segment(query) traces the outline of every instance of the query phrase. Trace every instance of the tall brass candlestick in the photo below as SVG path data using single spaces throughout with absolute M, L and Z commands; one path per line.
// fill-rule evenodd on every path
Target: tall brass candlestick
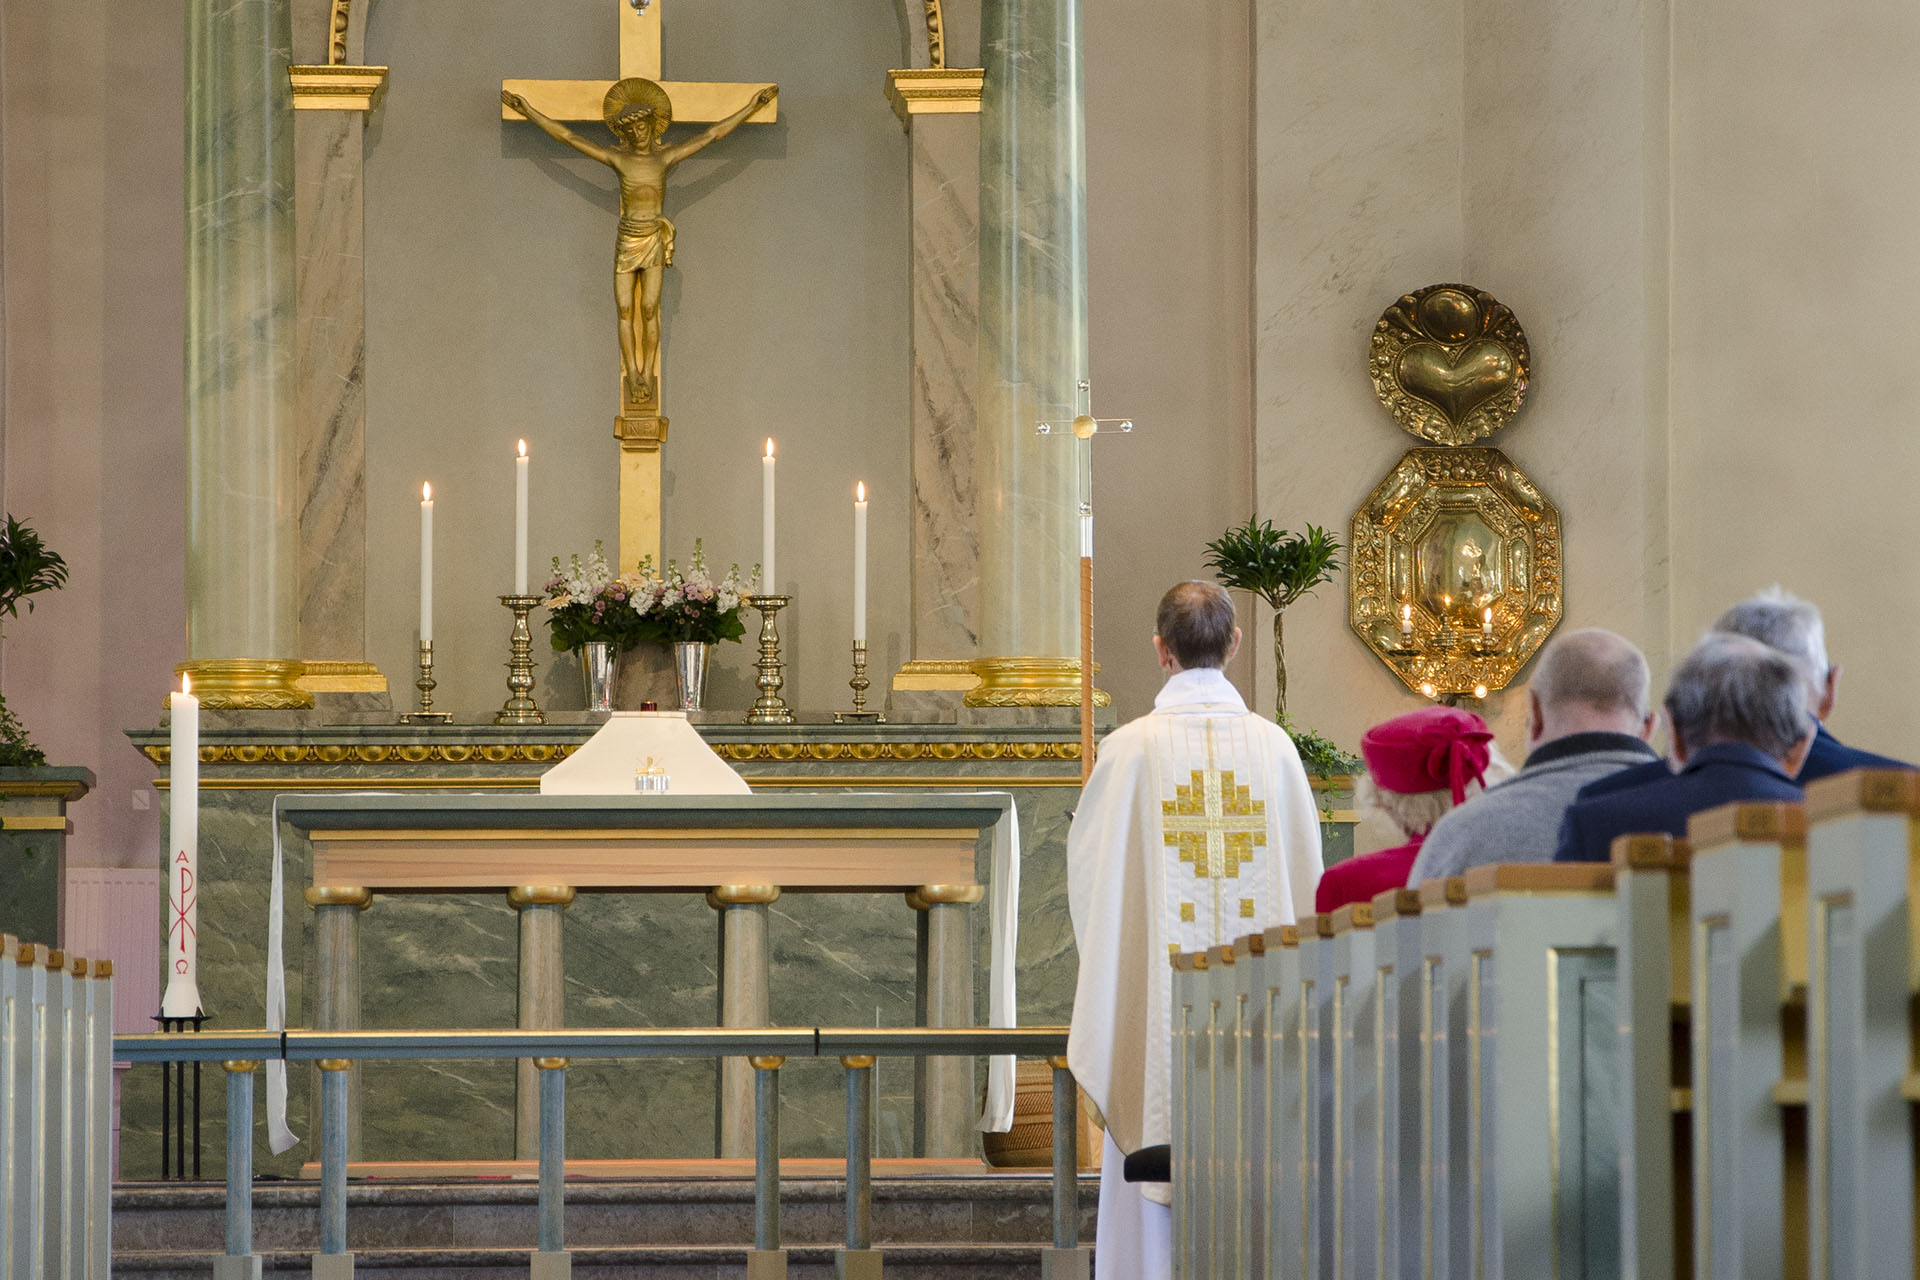
M 866 674 L 867 652 L 865 645 L 856 643 L 853 648 L 853 676 L 849 683 L 853 693 L 853 710 L 846 712 L 835 712 L 834 719 L 836 723 L 855 722 L 885 722 L 884 714 L 866 709 L 866 692 L 871 683 Z
M 432 692 L 437 684 L 433 677 L 433 645 L 431 641 L 422 641 L 419 646 L 419 674 L 416 684 L 420 700 L 418 710 L 401 717 L 403 723 L 445 723 L 451 720 L 450 713 L 432 711 Z
M 756 664 L 760 674 L 755 682 L 761 693 L 746 717 L 746 723 L 757 725 L 789 725 L 794 723 L 793 713 L 779 693 L 784 684 L 783 666 L 780 656 L 780 642 L 775 619 L 777 612 L 792 602 L 789 595 L 752 595 L 744 597 L 744 602 L 762 613 L 763 620 L 759 638 L 760 656 Z
M 544 714 L 531 696 L 535 681 L 533 673 L 532 640 L 529 624 L 530 610 L 542 601 L 543 597 L 527 595 L 505 595 L 500 597 L 501 603 L 512 611 L 514 620 L 511 636 L 508 684 L 511 696 L 493 719 L 496 724 L 544 724 Z

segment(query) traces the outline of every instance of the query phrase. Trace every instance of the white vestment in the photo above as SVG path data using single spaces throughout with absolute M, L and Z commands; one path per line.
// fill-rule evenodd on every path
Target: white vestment
M 1164 686 L 1151 713 L 1109 734 L 1074 814 L 1067 854 L 1069 900 L 1080 962 L 1067 1058 L 1076 1079 L 1102 1113 L 1120 1151 L 1170 1143 L 1171 954 L 1227 944 L 1250 933 L 1294 922 L 1298 911 L 1310 910 L 1322 868 L 1318 815 L 1310 786 L 1289 736 L 1273 722 L 1250 712 L 1230 682 L 1216 669 L 1177 672 Z M 1095 1241 L 1101 1276 L 1151 1274 L 1157 1266 Z M 1164 1206 L 1170 1198 L 1166 1184 L 1112 1184 L 1103 1176 L 1102 1224 L 1108 1221 L 1110 1194 L 1131 1192 Z

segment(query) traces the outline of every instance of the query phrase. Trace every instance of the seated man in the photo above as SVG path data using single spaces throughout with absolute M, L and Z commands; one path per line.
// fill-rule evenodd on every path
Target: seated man
M 1523 770 L 1442 816 L 1426 837 L 1406 882 L 1410 887 L 1428 879 L 1463 875 L 1468 867 L 1496 863 L 1552 861 L 1562 818 L 1582 787 L 1610 774 L 1641 764 L 1659 764 L 1657 753 L 1646 743 L 1656 721 L 1650 707 L 1650 675 L 1644 656 L 1628 640 L 1603 629 L 1584 629 L 1561 634 L 1543 649 L 1527 692 L 1529 753 Z
M 1736 801 L 1800 801 L 1803 791 L 1793 779 L 1803 764 L 1816 728 L 1806 709 L 1805 682 L 1800 667 L 1783 654 L 1745 636 L 1716 632 L 1708 634 L 1674 672 L 1665 700 L 1679 771 L 1636 787 L 1583 796 L 1569 808 L 1561 827 L 1555 861 L 1607 861 L 1613 838 L 1623 834 L 1663 832 L 1682 837 L 1691 814 Z
M 1841 668 L 1828 662 L 1822 617 L 1817 607 L 1774 586 L 1728 609 L 1714 624 L 1712 630 L 1747 636 L 1787 655 L 1800 666 L 1808 683 L 1808 709 L 1820 721 L 1812 746 L 1796 780 L 1803 786 L 1819 778 L 1859 768 L 1913 768 L 1907 763 L 1843 745 L 1824 727 L 1835 703 Z M 1593 786 L 1589 794 L 1635 786 L 1663 777 L 1670 771 L 1664 761 L 1657 766 L 1641 766 L 1609 776 Z
M 1389 819 L 1408 837 L 1406 843 L 1345 860 L 1328 869 L 1318 885 L 1314 910 L 1325 915 L 1348 903 L 1368 902 L 1376 893 L 1403 886 L 1428 832 L 1437 819 L 1488 784 L 1506 778 L 1513 770 L 1493 749 L 1493 736 L 1480 715 L 1437 704 L 1399 716 L 1368 729 L 1360 743 L 1367 770 L 1356 788 L 1356 803 Z

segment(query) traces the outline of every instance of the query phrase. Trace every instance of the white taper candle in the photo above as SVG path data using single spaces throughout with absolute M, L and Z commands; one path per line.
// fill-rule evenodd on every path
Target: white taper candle
M 775 462 L 773 439 L 769 437 L 766 441 L 762 475 L 763 519 L 762 579 L 760 588 L 761 594 L 772 595 L 777 593 L 775 570 Z
M 430 483 L 423 483 L 420 510 L 420 541 L 419 644 L 426 645 L 432 643 L 433 601 L 433 517 L 434 507 Z
M 522 438 L 518 443 L 518 455 L 516 462 L 515 583 L 514 594 L 523 596 L 527 594 L 528 582 L 528 518 L 529 496 L 529 461 L 526 441 Z
M 857 482 L 854 506 L 854 546 L 853 641 L 856 647 L 865 647 L 867 634 L 868 503 L 863 481 Z

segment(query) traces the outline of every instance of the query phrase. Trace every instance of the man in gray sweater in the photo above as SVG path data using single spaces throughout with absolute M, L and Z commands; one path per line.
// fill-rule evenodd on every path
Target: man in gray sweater
M 1529 753 L 1524 769 L 1444 815 L 1432 828 L 1408 877 L 1410 887 L 1429 879 L 1461 875 L 1470 867 L 1495 863 L 1552 861 L 1561 820 L 1581 787 L 1619 770 L 1660 759 L 1648 743 L 1656 721 L 1650 705 L 1650 673 L 1643 654 L 1626 639 L 1600 628 L 1560 634 L 1543 650 L 1528 690 Z

